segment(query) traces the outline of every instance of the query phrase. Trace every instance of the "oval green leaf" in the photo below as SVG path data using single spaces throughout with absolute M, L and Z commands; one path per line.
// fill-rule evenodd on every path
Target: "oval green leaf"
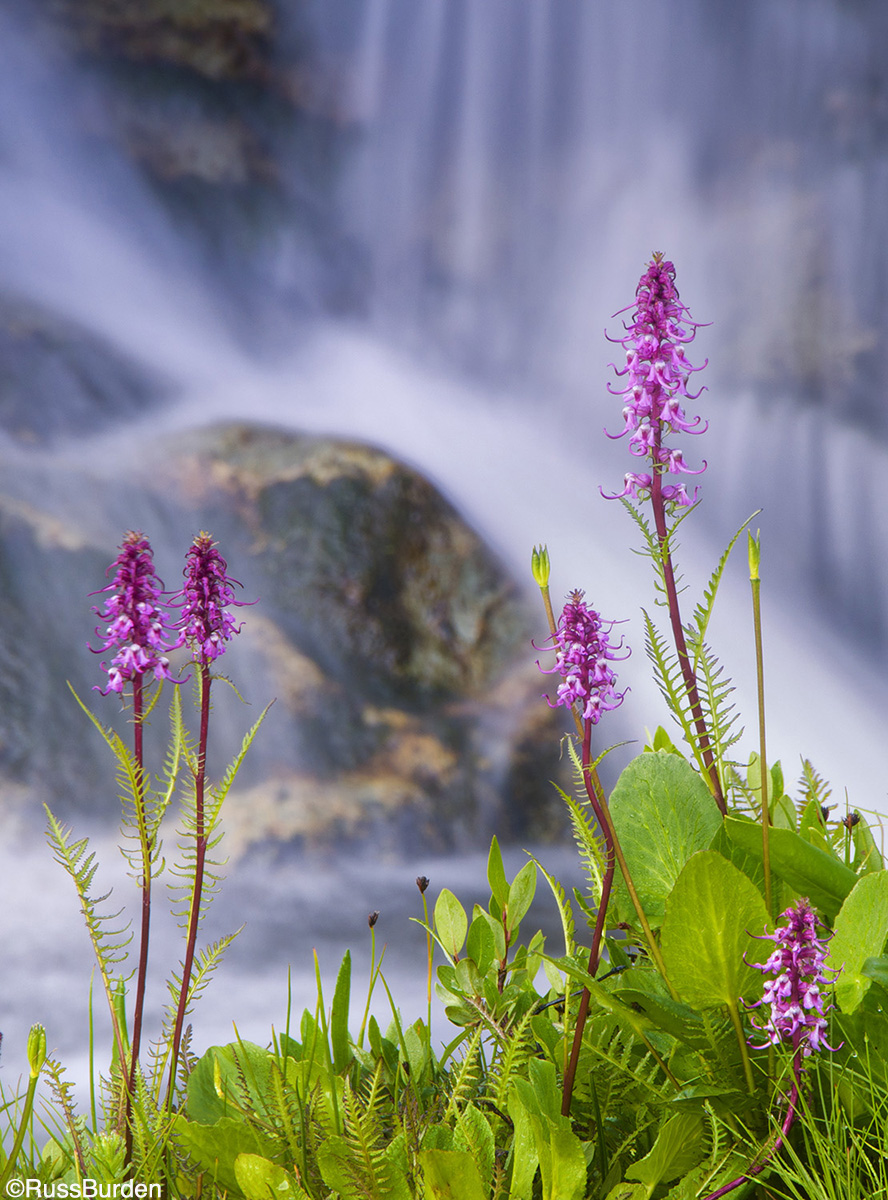
M 643 753 L 628 764 L 620 776 L 611 796 L 610 812 L 642 906 L 652 925 L 659 925 L 663 918 L 666 901 L 683 867 L 693 854 L 708 847 L 721 823 L 719 811 L 707 787 L 685 759 L 673 753 L 659 751 Z M 619 872 L 613 892 L 620 915 L 629 920 L 635 920 L 635 913 Z
M 852 1013 L 861 1003 L 872 982 L 872 975 L 864 971 L 867 960 L 881 956 L 888 938 L 888 872 L 878 871 L 861 877 L 846 899 L 835 921 L 834 935 L 828 944 L 827 967 L 841 971 L 835 982 L 836 1003 L 843 1012 Z
M 772 827 L 769 832 L 770 869 L 800 895 L 808 898 L 812 904 L 831 917 L 835 917 L 856 882 L 856 876 L 853 870 L 842 863 L 831 853 L 812 845 L 794 830 Z M 762 832 L 759 823 L 729 815 L 725 820 L 725 829 L 729 836 L 750 854 L 762 856 Z
M 757 888 L 743 873 L 715 851 L 707 850 L 693 855 L 683 869 L 667 902 L 661 937 L 662 952 L 668 976 L 685 1002 L 700 1010 L 724 1004 L 734 1007 L 741 996 L 748 1000 L 760 996 L 762 989 L 762 975 L 747 963 L 765 962 L 773 946 L 770 941 L 755 940 L 765 931 L 768 920 L 765 904 Z
M 536 864 L 531 860 L 521 868 L 510 885 L 508 901 L 506 908 L 507 915 L 506 922 L 510 935 L 514 935 L 527 912 L 534 897 L 536 885 Z
M 445 951 L 453 958 L 457 957 L 462 949 L 466 936 L 468 925 L 467 917 L 463 906 L 449 889 L 443 888 L 436 903 L 434 913 L 435 930 Z

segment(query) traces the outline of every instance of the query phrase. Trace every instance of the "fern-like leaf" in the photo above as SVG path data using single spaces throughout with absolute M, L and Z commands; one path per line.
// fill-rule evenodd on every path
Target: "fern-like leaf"
M 478 1026 L 473 1033 L 461 1060 L 451 1072 L 451 1092 L 444 1118 L 445 1122 L 453 1119 L 460 1105 L 468 1102 L 475 1090 L 482 1071 L 481 1056 L 483 1027 Z
M 696 673 L 719 589 L 728 560 L 739 537 L 761 510 L 756 510 L 738 529 L 729 542 L 711 575 L 701 600 L 695 608 L 691 625 L 685 632 L 689 637 L 689 649 L 693 648 L 694 654 L 692 665 Z
M 152 1072 L 154 1093 L 158 1098 L 172 1049 L 172 1038 L 175 1026 L 181 986 L 181 971 L 173 973 L 167 982 L 167 986 L 171 1000 L 165 1011 L 160 1038 L 151 1047 L 149 1052 L 153 1062 Z M 188 990 L 185 1013 L 189 1013 L 209 983 L 227 948 L 240 933 L 241 929 L 225 936 L 197 953 L 195 958 Z M 182 1077 L 181 1082 L 186 1083 L 192 1064 L 187 1053 L 180 1050 L 176 1073 Z M 190 1042 L 190 1033 L 184 1036 Z
M 682 729 L 685 741 L 691 749 L 702 772 L 706 772 L 706 766 L 698 747 L 681 670 L 676 654 L 664 637 L 657 629 L 648 612 L 642 609 L 645 631 L 647 656 L 652 664 L 655 680 L 673 716 Z
M 533 860 L 549 885 L 558 906 L 565 943 L 565 955 L 573 956 L 575 948 L 575 924 L 572 909 L 563 886 L 560 881 L 548 872 L 535 857 Z M 598 887 L 598 894 L 600 897 L 600 881 Z
M 110 897 L 110 892 L 98 897 L 91 896 L 90 892 L 98 865 L 94 853 L 88 853 L 89 840 L 85 837 L 76 842 L 71 842 L 72 831 L 61 824 L 45 804 L 48 822 L 47 837 L 57 862 L 64 867 L 74 883 L 84 920 L 93 948 L 108 1004 L 119 1062 L 125 1066 L 125 1035 L 120 1022 L 116 1001 L 115 968 L 125 961 L 132 936 L 128 924 L 116 926 L 122 910 L 111 913 L 100 911 L 100 906 Z
M 798 785 L 803 798 L 803 804 L 814 801 L 821 807 L 827 806 L 832 794 L 832 789 L 822 776 L 816 771 L 809 759 L 802 758 L 802 772 Z

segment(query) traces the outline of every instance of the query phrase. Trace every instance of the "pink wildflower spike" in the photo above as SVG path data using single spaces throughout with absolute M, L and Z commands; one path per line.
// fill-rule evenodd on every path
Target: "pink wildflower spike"
M 125 535 L 118 557 L 108 570 L 116 569 L 114 581 L 95 595 L 111 593 L 104 606 L 93 610 L 107 624 L 104 635 L 98 627 L 95 633 L 104 639 L 101 647 L 92 651 L 98 653 L 117 647 L 117 652 L 109 664 L 102 662 L 101 667 L 108 673 L 108 686 L 100 691 L 122 693 L 124 684 L 151 672 L 155 680 L 170 678 L 166 641 L 170 633 L 167 614 L 162 603 L 163 584 L 156 574 L 150 544 L 142 533 L 131 531 Z
M 822 1048 L 831 1051 L 835 1049 L 826 1042 L 824 1036 L 827 1026 L 825 1015 L 833 1006 L 824 1009 L 819 985 L 833 982 L 827 976 L 824 966 L 826 951 L 825 941 L 816 937 L 819 922 L 808 900 L 803 899 L 781 915 L 788 923 L 771 934 L 755 935 L 776 942 L 777 947 L 765 964 L 748 964 L 775 977 L 765 982 L 763 999 L 747 1007 L 755 1008 L 765 1004 L 770 1005 L 770 1014 L 764 1025 L 753 1024 L 767 1039 L 757 1049 L 787 1040 L 806 1057 Z
M 618 708 L 628 690 L 616 691 L 616 675 L 608 663 L 627 658 L 630 653 L 618 654 L 623 645 L 612 646 L 608 639 L 614 623 L 603 623 L 599 615 L 585 603 L 583 591 L 575 591 L 570 594 L 553 637 L 556 662 L 552 668 L 540 670 L 548 674 L 561 673 L 563 681 L 558 687 L 555 702 L 546 697 L 549 707 L 581 705 L 583 719 L 597 725 L 603 713 Z
M 227 576 L 227 563 L 219 553 L 210 535 L 203 531 L 195 537 L 186 557 L 185 584 L 182 590 L 171 600 L 171 604 L 181 608 L 181 617 L 175 625 L 180 634 L 175 646 L 191 644 L 195 661 L 205 666 L 225 652 L 227 642 L 243 628 L 227 610 L 231 606 L 241 607 L 250 602 L 236 600 L 233 587 L 243 585 Z
M 623 418 L 625 427 L 615 435 L 604 431 L 609 438 L 618 439 L 630 434 L 630 453 L 650 459 L 652 470 L 664 474 L 686 473 L 701 474 L 707 466 L 694 470 L 684 465 L 680 452 L 664 446 L 664 438 L 671 432 L 702 434 L 709 426 L 701 417 L 687 418 L 681 400 L 695 400 L 702 392 L 688 393 L 689 376 L 707 365 L 696 367 L 686 357 L 685 346 L 692 341 L 699 326 L 681 302 L 675 284 L 675 267 L 656 252 L 639 282 L 625 337 L 613 339 L 625 347 L 626 367 L 614 369 L 618 377 L 627 381 L 623 388 L 608 386 L 608 391 L 624 399 Z M 629 474 L 623 491 L 613 495 L 601 494 L 610 499 L 627 497 L 643 498 L 650 493 L 650 484 L 640 482 L 647 476 Z M 695 502 L 681 485 L 663 484 L 662 493 L 665 503 L 684 506 Z

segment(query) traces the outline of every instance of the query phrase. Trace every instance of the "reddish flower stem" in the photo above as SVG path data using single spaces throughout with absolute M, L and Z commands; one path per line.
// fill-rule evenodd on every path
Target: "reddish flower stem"
M 200 914 L 207 845 L 205 826 L 204 802 L 206 771 L 206 755 L 210 707 L 209 702 L 211 678 L 208 663 L 204 661 L 197 664 L 201 674 L 201 709 L 197 764 L 194 777 L 195 791 L 195 858 L 194 881 L 187 933 L 185 958 L 173 1037 L 168 1099 L 170 1103 L 174 1093 L 179 1051 L 187 1006 L 190 981 L 193 965 Z
M 681 670 L 697 734 L 700 752 L 709 778 L 709 787 L 722 815 L 727 815 L 727 807 L 712 749 L 699 695 L 695 674 L 691 664 L 681 620 L 677 590 L 669 546 L 669 536 L 666 523 L 665 504 L 662 493 L 662 472 L 657 466 L 656 452 L 660 449 L 661 430 L 658 425 L 655 436 L 655 451 L 651 485 L 651 499 L 660 550 L 660 556 L 667 596 L 671 627 Z
M 799 1096 L 799 1086 L 802 1069 L 801 1065 L 802 1049 L 798 1044 L 793 1061 L 793 1081 L 788 1098 L 787 1112 L 779 1133 L 765 1156 L 757 1163 L 751 1165 L 748 1171 L 734 1180 L 706 1196 L 703 1200 L 718 1200 L 761 1173 L 782 1147 L 797 1114 L 797 1104 Z
M 583 723 L 582 765 L 584 782 L 589 800 L 604 836 L 606 844 L 607 862 L 593 935 L 588 965 L 588 974 L 594 978 L 599 965 L 601 956 L 601 946 L 615 870 L 615 856 L 610 822 L 606 820 L 604 810 L 606 799 L 600 794 L 592 777 L 591 748 L 592 720 L 586 719 Z M 562 1115 L 569 1115 L 572 1096 L 584 1029 L 588 1014 L 590 999 L 589 989 L 584 986 L 581 996 L 570 1057 L 563 1081 Z
M 144 759 L 143 743 L 144 721 L 142 675 L 137 673 L 133 678 L 134 755 L 136 770 L 134 801 L 142 848 L 141 913 L 139 956 L 126 1105 L 126 1162 L 130 1161 L 132 1150 L 132 1130 L 130 1121 L 140 1052 L 150 935 L 152 855 L 153 847 L 146 830 Z

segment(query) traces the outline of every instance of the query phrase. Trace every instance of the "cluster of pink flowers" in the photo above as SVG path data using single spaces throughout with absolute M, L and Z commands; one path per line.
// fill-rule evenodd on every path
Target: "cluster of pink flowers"
M 824 941 L 817 937 L 818 920 L 808 900 L 803 899 L 781 915 L 788 923 L 771 934 L 761 935 L 766 939 L 774 941 L 778 946 L 764 965 L 752 964 L 757 969 L 775 976 L 765 983 L 763 999 L 750 1007 L 770 1004 L 770 1013 L 766 1024 L 754 1026 L 767 1037 L 763 1046 L 788 1041 L 805 1056 L 823 1048 L 832 1050 L 823 1037 L 827 1028 L 820 986 L 829 983 L 824 967 L 826 949 Z
M 626 693 L 616 691 L 616 676 L 609 662 L 627 658 L 629 652 L 618 654 L 623 645 L 612 646 L 608 640 L 614 622 L 605 624 L 599 615 L 585 603 L 583 591 L 574 591 L 564 607 L 551 648 L 557 651 L 555 666 L 543 672 L 548 674 L 561 673 L 563 682 L 558 687 L 555 702 L 549 700 L 550 706 L 581 704 L 583 718 L 597 725 L 603 712 L 613 710 L 621 704 Z
M 630 472 L 625 475 L 624 490 L 608 499 L 630 496 L 636 499 L 651 492 L 655 474 L 702 474 L 707 464 L 695 471 L 684 464 L 682 451 L 665 445 L 663 440 L 671 432 L 702 434 L 709 426 L 698 417 L 687 419 L 681 400 L 696 400 L 701 393 L 691 394 L 687 391 L 690 375 L 706 366 L 695 367 L 686 359 L 685 346 L 693 340 L 698 324 L 693 322 L 675 287 L 675 266 L 656 252 L 637 288 L 636 300 L 625 338 L 608 339 L 623 344 L 626 352 L 626 367 L 615 369 L 618 376 L 627 378 L 624 388 L 609 387 L 609 391 L 624 398 L 624 429 L 608 437 L 621 438 L 629 434 L 630 453 L 650 460 L 650 472 Z M 663 501 L 684 507 L 696 501 L 697 489 L 689 496 L 683 483 L 663 483 Z
M 117 568 L 112 582 L 99 594 L 110 593 L 103 608 L 94 610 L 107 627 L 95 629 L 103 644 L 94 652 L 117 651 L 109 663 L 101 663 L 109 678 L 103 693 L 122 692 L 125 684 L 152 674 L 154 680 L 171 678 L 167 653 L 189 643 L 196 661 L 205 665 L 225 652 L 226 643 L 241 630 L 227 608 L 244 604 L 234 598 L 233 585 L 241 586 L 227 577 L 227 564 L 216 549 L 211 537 L 202 531 L 195 539 L 187 555 L 184 588 L 165 602 L 163 584 L 156 574 L 150 541 L 141 533 L 130 531 L 123 540 L 119 555 L 108 571 Z M 169 607 L 180 609 L 179 620 L 171 622 Z
M 108 684 L 103 693 L 123 691 L 124 683 L 151 672 L 154 679 L 170 678 L 169 665 L 166 653 L 171 647 L 167 644 L 170 633 L 168 617 L 163 600 L 163 584 L 156 574 L 150 544 L 143 534 L 131 531 L 125 536 L 117 558 L 108 570 L 116 569 L 113 582 L 97 594 L 111 593 L 104 606 L 93 610 L 107 625 L 103 635 L 98 627 L 95 632 L 104 639 L 97 653 L 116 648 L 116 653 L 110 663 L 101 663 L 108 676 Z
M 219 553 L 210 535 L 202 531 L 195 539 L 187 554 L 184 589 L 172 599 L 171 604 L 181 607 L 181 616 L 175 627 L 180 631 L 179 646 L 187 642 L 192 646 L 196 661 L 206 664 L 224 653 L 227 642 L 242 629 L 227 609 L 231 606 L 242 607 L 246 602 L 236 600 L 232 585 L 242 586 L 237 581 L 228 578 L 226 561 Z

